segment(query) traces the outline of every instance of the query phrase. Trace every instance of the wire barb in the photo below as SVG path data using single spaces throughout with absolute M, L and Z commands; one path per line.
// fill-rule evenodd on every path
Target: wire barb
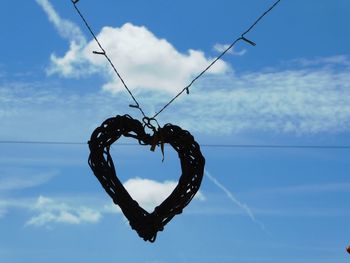
M 201 72 L 191 81 L 189 85 L 188 85 L 182 90 L 166 104 L 152 117 L 154 118 L 156 117 L 162 112 L 180 96 L 185 91 L 187 92 L 189 88 L 190 87 L 204 74 L 219 60 L 238 42 L 242 40 L 248 43 L 253 46 L 256 46 L 256 43 L 246 38 L 245 35 L 251 31 L 260 21 L 263 17 L 267 15 L 281 0 L 278 0 L 268 9 L 259 17 L 254 22 L 248 29 L 241 34 L 241 36 L 234 40 L 231 45 L 230 45 L 215 59 Z
M 129 107 L 134 108 L 139 108 L 139 105 L 135 105 L 129 104 Z
M 256 43 L 248 39 L 243 36 L 242 35 L 241 39 L 249 44 L 253 46 L 256 46 Z
M 96 51 L 91 52 L 94 54 L 101 55 L 106 55 L 106 54 L 103 50 L 102 52 Z
M 137 108 L 145 118 L 146 116 L 140 105 L 131 91 L 126 84 L 126 83 L 115 66 L 112 61 L 107 54 L 105 50 L 90 26 L 85 18 L 79 9 L 76 4 L 79 0 L 72 0 L 73 5 L 79 16 L 80 16 L 84 23 L 90 33 L 101 50 L 102 51 L 93 51 L 94 54 L 100 55 L 104 55 L 107 60 L 115 73 L 122 83 L 124 87 L 127 91 L 137 106 L 138 104 L 138 106 L 134 108 Z

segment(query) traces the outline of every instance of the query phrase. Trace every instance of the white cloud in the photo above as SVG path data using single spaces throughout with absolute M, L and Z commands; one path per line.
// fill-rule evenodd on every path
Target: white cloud
M 111 59 L 116 65 L 118 69 L 127 79 L 127 83 L 130 89 L 138 89 L 155 90 L 174 93 L 188 84 L 191 78 L 199 73 L 211 62 L 212 58 L 207 58 L 202 51 L 189 49 L 186 53 L 181 53 L 165 39 L 158 38 L 144 26 L 137 26 L 130 23 L 127 23 L 120 27 L 103 27 L 97 37 Z M 62 58 L 52 53 L 51 58 L 52 63 L 48 71 L 49 74 L 59 74 L 65 77 L 78 77 L 98 72 L 103 75 L 107 74 L 108 81 L 102 88 L 113 93 L 123 90 L 123 86 L 103 56 L 93 55 L 92 50 L 101 51 L 93 39 L 87 44 L 80 30 L 76 25 L 69 21 L 61 18 L 48 0 L 36 0 L 46 13 L 50 21 L 56 28 L 62 37 L 70 41 L 70 48 Z M 223 61 L 219 60 L 208 72 L 208 74 L 221 74 L 230 71 L 229 65 Z
M 195 75 L 202 71 L 210 62 L 212 58 L 207 58 L 202 51 L 189 49 L 187 53 L 181 53 L 174 48 L 167 40 L 159 38 L 143 26 L 137 26 L 130 23 L 127 23 L 119 28 L 108 27 L 104 27 L 97 36 L 112 61 L 114 61 L 122 76 L 127 79 L 127 85 L 132 89 L 155 90 L 174 93 L 183 88 L 190 80 Z M 63 58 L 52 57 L 52 66 L 51 73 L 60 73 L 62 76 L 69 77 L 79 76 L 87 73 L 86 68 L 88 68 L 90 73 L 99 70 L 103 74 L 108 73 L 108 81 L 102 88 L 113 93 L 124 90 L 120 81 L 106 62 L 106 60 L 103 56 L 91 54 L 95 50 L 100 51 L 96 46 L 95 40 L 93 40 L 84 47 L 75 45 L 71 45 L 70 49 Z M 216 65 L 210 70 L 209 74 L 221 74 L 230 71 L 229 65 L 222 61 L 218 61 Z
M 38 212 L 38 214 L 27 221 L 26 225 L 42 226 L 46 226 L 55 223 L 74 224 L 91 223 L 95 223 L 99 222 L 103 215 L 97 210 L 96 210 L 82 206 L 75 207 L 67 204 L 63 202 L 59 202 L 53 199 L 42 196 L 40 196 L 37 200 L 35 205 L 31 208 L 36 212 Z
M 213 50 L 219 53 L 221 53 L 225 51 L 230 45 L 226 44 L 224 44 L 216 43 L 213 48 Z M 245 49 L 239 50 L 241 51 L 236 51 L 234 46 L 226 52 L 228 53 L 226 54 L 230 54 L 238 56 L 242 56 L 246 54 L 247 50 Z
M 43 196 L 39 196 L 38 198 L 4 198 L 0 199 L 0 216 L 5 216 L 12 209 L 16 209 L 28 211 L 35 214 L 26 223 L 27 226 L 43 226 L 48 227 L 54 224 L 62 223 L 65 224 L 69 224 L 98 223 L 102 217 L 102 212 L 98 205 L 85 205 L 85 203 L 90 202 L 91 204 L 91 199 L 87 198 L 74 197 L 62 198 L 57 197 L 51 198 Z
M 130 179 L 123 184 L 126 189 L 135 200 L 144 208 L 149 211 L 166 199 L 174 189 L 178 182 L 170 181 L 166 181 L 162 183 L 148 179 L 136 178 L 132 178 L 134 179 Z
M 123 185 L 134 199 L 145 209 L 150 212 L 152 212 L 154 208 L 162 203 L 171 193 L 175 188 L 177 186 L 178 182 L 173 181 L 169 181 L 159 182 L 153 180 L 147 179 L 138 178 L 134 178 L 126 181 Z M 205 198 L 203 194 L 199 190 L 194 198 L 200 200 L 204 200 Z
M 51 54 L 51 61 L 53 62 L 53 66 L 48 69 L 49 74 L 59 73 L 65 76 L 73 76 L 78 77 L 83 71 L 83 74 L 94 72 L 94 69 L 90 67 L 85 67 L 80 70 L 76 70 L 85 59 L 79 52 L 86 44 L 86 40 L 79 27 L 72 22 L 68 20 L 61 18 L 54 8 L 52 4 L 47 0 L 36 0 L 36 1 L 46 14 L 49 20 L 54 26 L 58 32 L 60 36 L 70 42 L 69 51 L 62 57 L 60 57 L 55 54 Z
M 86 64 L 85 58 L 80 52 L 82 46 L 74 42 L 70 42 L 70 49 L 62 58 L 54 54 L 51 54 L 51 59 L 52 65 L 46 70 L 49 75 L 58 73 L 59 74 L 66 77 L 74 77 L 78 78 L 79 77 L 88 75 L 93 73 L 98 70 L 91 65 Z

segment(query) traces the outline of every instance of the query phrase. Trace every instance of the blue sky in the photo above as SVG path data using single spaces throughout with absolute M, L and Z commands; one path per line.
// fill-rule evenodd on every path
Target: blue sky
M 158 236 L 154 244 L 146 243 L 133 231 L 98 183 L 87 164 L 88 145 L 56 145 L 0 144 L 0 262 L 98 262 L 107 260 L 152 263 L 193 262 L 259 262 L 263 263 L 288 262 L 298 263 L 349 262 L 345 249 L 350 243 L 349 211 L 350 173 L 349 149 L 286 149 L 201 147 L 206 160 L 206 171 L 200 192 L 182 215 L 175 217 Z M 190 131 L 201 144 L 350 145 L 350 88 L 349 1 L 292 1 L 282 0 L 279 6 L 246 36 L 258 44 L 255 48 L 241 42 L 191 88 L 191 95 L 184 95 L 159 116 L 159 122 L 176 124 Z M 0 15 L 1 48 L 0 71 L 0 141 L 54 141 L 87 142 L 92 131 L 105 119 L 112 116 L 127 114 L 140 119 L 139 112 L 127 106 L 132 102 L 101 56 L 90 54 L 97 48 L 69 1 L 45 0 L 15 1 L 3 0 Z M 147 113 L 151 115 L 181 89 L 264 11 L 273 1 L 182 1 L 96 1 L 80 0 L 79 7 L 89 20 L 103 45 Z M 180 166 L 173 150 L 167 147 L 164 164 L 160 150 L 152 153 L 146 147 L 114 145 L 112 152 L 119 176 L 134 197 L 149 210 L 171 192 L 179 175 Z

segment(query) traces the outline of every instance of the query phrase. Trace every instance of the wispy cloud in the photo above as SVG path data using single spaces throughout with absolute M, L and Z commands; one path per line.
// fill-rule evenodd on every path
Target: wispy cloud
M 2 207 L 0 205 L 0 220 L 3 216 L 4 218 L 5 213 L 6 215 L 6 210 Z
M 293 68 L 281 70 L 276 69 L 268 72 L 254 72 L 217 78 L 209 77 L 203 78 L 193 90 L 189 96 L 183 97 L 161 114 L 159 121 L 169 122 L 179 125 L 188 130 L 209 134 L 230 134 L 248 132 L 268 132 L 300 135 L 304 134 L 337 133 L 350 131 L 350 78 L 347 67 L 338 65 L 334 67 L 330 64 L 319 67 L 313 68 Z M 21 83 L 0 83 L 0 119 L 4 125 L 0 132 L 2 138 L 24 138 L 23 127 L 26 127 L 25 137 L 30 137 L 41 134 L 48 139 L 61 139 L 65 134 L 70 141 L 76 139 L 85 140 L 87 135 L 105 118 L 110 117 L 111 112 L 124 113 L 128 107 L 129 99 L 124 92 L 115 97 L 100 93 L 78 94 L 71 90 L 67 92 L 62 89 L 47 89 L 48 84 L 26 83 L 25 88 L 19 87 Z M 161 92 L 149 92 L 137 94 L 147 114 L 151 114 L 166 102 L 168 97 Z M 79 123 L 79 129 L 76 129 L 76 123 Z
M 293 60 L 294 63 L 299 64 L 300 64 L 305 67 L 315 66 L 334 65 L 350 67 L 350 62 L 348 56 L 342 55 L 334 55 L 336 56 L 323 57 L 319 57 L 312 59 L 308 59 L 302 58 Z
M 2 168 L 0 171 L 0 192 L 5 191 L 17 190 L 22 189 L 29 188 L 37 186 L 44 184 L 48 182 L 59 173 L 56 171 L 40 172 L 28 169 L 18 169 L 20 168 L 12 169 L 6 169 Z
M 214 51 L 221 53 L 225 51 L 229 46 L 228 44 L 221 44 L 218 43 L 213 46 Z M 247 50 L 245 49 L 239 50 L 241 51 L 236 51 L 234 46 L 231 49 L 227 51 L 227 53 L 233 55 L 238 56 L 242 56 L 246 54 Z
M 60 36 L 70 41 L 74 41 L 78 44 L 84 44 L 85 42 L 85 38 L 82 33 L 78 26 L 77 26 L 72 22 L 68 20 L 61 18 L 61 17 L 56 11 L 50 1 L 46 0 L 36 0 L 37 4 L 41 7 L 46 14 L 49 20 L 54 26 L 58 32 L 59 32 Z
M 263 223 L 256 219 L 256 218 L 251 209 L 248 205 L 241 202 L 235 197 L 235 195 L 222 184 L 206 170 L 205 169 L 205 174 L 217 187 L 221 189 L 232 202 L 243 210 L 249 217 L 254 223 L 258 224 L 263 231 L 268 233 Z
M 313 184 L 306 184 L 290 186 L 272 188 L 264 190 L 260 190 L 259 192 L 263 192 L 267 194 L 288 194 L 321 194 L 329 192 L 350 192 L 350 183 L 348 182 L 329 182 L 331 183 Z
M 334 133 L 348 131 L 350 127 L 350 78 L 347 67 L 335 68 L 328 64 L 328 67 L 288 69 L 280 70 L 276 69 L 268 72 L 261 72 L 245 73 L 225 78 L 217 78 L 201 83 L 204 85 L 198 88 L 198 93 L 194 93 L 187 100 L 186 107 L 179 105 L 181 116 L 187 116 L 198 122 L 203 115 L 208 125 L 202 129 L 208 129 L 221 127 L 221 131 L 229 133 L 244 131 L 270 131 L 278 133 L 312 134 L 326 132 Z M 189 107 L 192 103 L 195 107 Z
M 123 95 L 114 98 L 98 93 L 81 95 L 74 92 L 68 92 L 62 88 L 55 88 L 56 83 L 29 83 L 7 82 L 5 83 L 0 83 L 0 119 L 3 126 L 0 130 L 0 137 L 4 140 L 8 139 L 43 140 L 49 140 L 55 138 L 55 140 L 71 140 L 87 141 L 87 137 L 100 122 L 105 118 L 110 117 L 111 112 L 115 112 L 116 108 L 115 105 L 119 105 L 117 109 L 127 105 Z M 79 123 L 79 128 L 76 127 Z
M 0 200 L 0 218 L 5 217 L 9 215 L 11 210 L 15 209 L 24 210 L 30 210 L 33 205 L 35 201 L 33 198 L 8 198 L 1 197 Z
M 313 218 L 342 217 L 349 217 L 350 213 L 346 209 L 338 208 L 331 208 L 323 207 L 325 208 L 317 207 L 298 208 L 294 207 L 287 207 L 282 207 L 271 208 L 261 209 L 256 209 L 255 212 L 258 215 L 266 217 L 270 217 L 301 218 Z

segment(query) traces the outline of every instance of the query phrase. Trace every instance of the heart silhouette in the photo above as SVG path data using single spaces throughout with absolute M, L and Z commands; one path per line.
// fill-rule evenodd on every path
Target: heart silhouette
M 145 128 L 140 121 L 134 119 L 128 115 L 118 116 L 105 120 L 100 127 L 96 128 L 92 134 L 89 143 L 90 152 L 89 159 L 89 165 L 97 178 L 114 203 L 119 206 L 126 217 L 129 221 L 131 227 L 146 241 L 154 242 L 158 232 L 163 230 L 165 225 L 177 214 L 181 214 L 184 208 L 188 205 L 199 189 L 202 179 L 204 170 L 205 160 L 200 150 L 200 147 L 189 132 L 171 124 L 166 124 L 162 128 L 154 129 L 154 134 L 150 135 L 145 132 Z M 171 194 L 158 206 L 157 206 L 151 214 L 144 209 L 133 199 L 117 177 L 115 168 L 109 150 L 111 145 L 118 140 L 121 136 L 134 138 L 142 145 L 150 145 L 153 150 L 157 144 L 162 146 L 166 143 L 170 144 L 177 152 L 180 160 L 182 173 L 179 179 L 178 184 Z

